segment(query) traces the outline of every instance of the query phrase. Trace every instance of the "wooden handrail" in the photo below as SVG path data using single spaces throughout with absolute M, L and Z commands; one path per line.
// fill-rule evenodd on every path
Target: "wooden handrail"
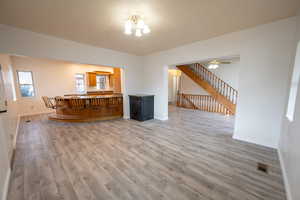
M 216 75 L 200 64 L 198 63 L 193 64 L 189 65 L 189 67 L 194 73 L 194 75 L 203 80 L 209 83 L 216 91 L 222 95 L 233 104 L 237 104 L 238 91 L 232 87 L 227 83 L 218 77 Z
M 192 109 L 202 110 L 203 111 L 221 113 L 227 115 L 232 115 L 235 113 L 233 113 L 223 105 L 219 103 L 212 96 L 208 95 L 204 95 L 188 94 L 178 93 L 177 98 L 177 106 L 180 107 Z

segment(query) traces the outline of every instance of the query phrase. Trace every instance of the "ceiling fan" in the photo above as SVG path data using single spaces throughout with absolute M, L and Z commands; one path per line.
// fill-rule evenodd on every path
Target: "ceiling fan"
M 213 60 L 209 62 L 208 63 L 208 68 L 211 69 L 217 69 L 218 68 L 220 64 L 231 64 L 231 62 L 229 61 L 223 61 L 217 60 Z

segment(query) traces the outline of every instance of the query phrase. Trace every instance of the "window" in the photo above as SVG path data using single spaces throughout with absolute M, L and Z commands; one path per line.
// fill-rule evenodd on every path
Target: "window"
M 75 83 L 76 91 L 81 93 L 85 91 L 85 85 L 84 74 L 76 74 L 75 77 Z
M 35 94 L 33 82 L 32 72 L 30 71 L 17 71 L 18 77 L 18 81 L 20 89 L 21 96 L 24 97 L 31 97 L 35 96 Z
M 97 89 L 106 89 L 106 84 L 107 86 L 106 82 L 107 80 L 105 75 L 97 75 L 96 78 Z

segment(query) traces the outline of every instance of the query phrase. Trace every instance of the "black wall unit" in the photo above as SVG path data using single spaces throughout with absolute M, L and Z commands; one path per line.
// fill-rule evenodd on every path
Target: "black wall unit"
M 130 118 L 135 120 L 142 121 L 149 120 L 154 118 L 154 95 L 129 95 L 130 105 Z

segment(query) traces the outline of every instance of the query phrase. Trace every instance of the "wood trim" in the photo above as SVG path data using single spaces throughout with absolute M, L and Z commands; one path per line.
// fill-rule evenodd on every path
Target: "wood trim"
M 97 74 L 95 75 L 112 75 L 113 73 L 105 71 L 96 71 L 92 72 Z

